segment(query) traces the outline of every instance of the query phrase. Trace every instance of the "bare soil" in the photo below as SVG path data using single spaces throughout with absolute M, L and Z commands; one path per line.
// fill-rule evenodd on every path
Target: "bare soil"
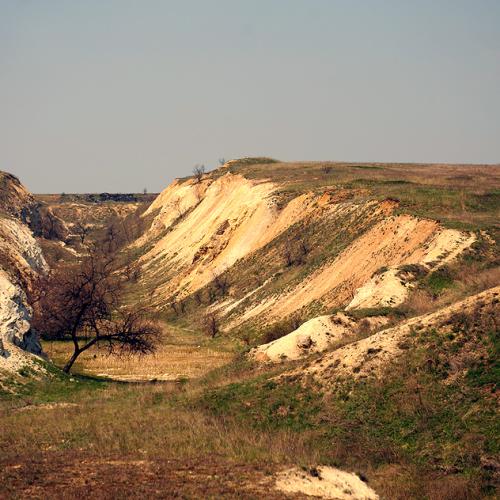
M 275 490 L 275 466 L 233 463 L 216 456 L 210 456 L 189 460 L 170 459 L 166 460 L 141 460 L 133 457 L 92 455 L 69 451 L 63 452 L 40 453 L 36 456 L 20 456 L 11 461 L 0 460 L 0 482 L 2 486 L 0 498 L 63 499 L 81 498 L 92 499 L 143 498 L 178 498 L 189 499 L 199 498 L 210 499 L 223 498 L 256 499 L 309 498 L 299 494 L 285 494 Z

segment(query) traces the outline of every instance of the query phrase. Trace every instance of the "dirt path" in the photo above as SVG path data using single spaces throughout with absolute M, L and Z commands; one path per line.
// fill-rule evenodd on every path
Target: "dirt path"
M 256 499 L 292 499 L 311 498 L 298 494 L 284 494 L 274 489 L 276 469 L 271 466 L 242 464 L 225 461 L 222 457 L 212 456 L 189 460 L 166 459 L 153 461 L 122 457 L 96 456 L 72 452 L 43 453 L 38 456 L 20 456 L 14 461 L 0 461 L 0 498 L 61 499 L 84 498 L 88 499 L 149 498 L 217 499 L 221 498 Z

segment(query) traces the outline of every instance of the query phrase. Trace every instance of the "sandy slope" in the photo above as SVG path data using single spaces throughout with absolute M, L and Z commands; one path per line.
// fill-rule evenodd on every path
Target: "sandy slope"
M 317 352 L 321 352 L 327 349 L 337 342 L 351 338 L 359 332 L 359 325 L 354 319 L 341 312 L 331 316 L 327 315 L 313 318 L 303 324 L 291 333 L 271 342 L 256 347 L 249 352 L 249 356 L 259 362 L 275 362 L 298 359 Z M 385 317 L 380 316 L 363 319 L 364 327 L 373 330 L 385 325 L 389 320 Z
M 197 290 L 211 281 L 213 277 L 231 266 L 239 259 L 262 247 L 291 225 L 307 215 L 313 209 L 312 196 L 307 194 L 297 197 L 283 209 L 279 210 L 272 198 L 275 186 L 267 182 L 260 183 L 229 173 L 213 181 L 203 181 L 200 185 L 191 180 L 181 183 L 177 181 L 166 189 L 150 208 L 150 213 L 159 210 L 150 233 L 145 235 L 142 241 L 146 241 L 165 230 L 169 229 L 141 260 L 152 275 L 158 272 L 156 264 L 165 275 L 175 268 L 172 279 L 159 290 L 163 296 L 181 291 L 181 295 Z M 174 220 L 179 219 L 179 214 L 186 214 L 173 226 Z M 180 212 L 178 202 L 182 199 Z
M 358 213 L 366 227 L 378 220 L 369 230 L 355 229 L 361 234 L 341 253 L 318 269 L 313 270 L 301 282 L 287 290 L 266 296 L 254 289 L 241 299 L 226 298 L 218 309 L 221 314 L 230 316 L 224 328 L 231 329 L 250 321 L 269 323 L 288 316 L 317 300 L 327 307 L 374 307 L 399 305 L 405 300 L 412 280 L 401 280 L 400 267 L 407 264 L 419 264 L 431 269 L 452 259 L 475 241 L 474 235 L 442 227 L 438 222 L 405 215 L 391 215 L 397 203 L 392 201 L 356 203 L 348 200 L 338 202 L 329 195 L 315 196 L 311 193 L 297 196 L 284 207 L 278 207 L 273 196 L 278 187 L 270 182 L 249 180 L 240 175 L 228 173 L 216 179 L 175 181 L 163 191 L 147 210 L 146 215 L 156 215 L 150 229 L 136 242 L 135 246 L 152 245 L 140 261 L 144 269 L 144 281 L 159 283 L 154 300 L 157 305 L 163 305 L 172 297 L 182 298 L 202 288 L 239 260 L 262 248 L 291 226 L 310 216 L 344 219 Z M 383 266 L 388 268 L 386 272 L 375 275 Z M 232 313 L 238 306 L 238 315 Z
M 312 362 L 309 367 L 296 369 L 286 373 L 285 376 L 290 376 L 301 379 L 311 377 L 316 381 L 325 385 L 333 384 L 340 378 L 357 378 L 380 374 L 383 368 L 392 360 L 404 352 L 404 340 L 414 328 L 427 328 L 439 325 L 458 312 L 469 311 L 479 303 L 483 305 L 499 303 L 500 295 L 500 285 L 432 313 L 415 317 L 395 327 L 383 330 L 359 341 L 354 342 L 326 354 L 319 359 Z
M 399 215 L 386 218 L 358 238 L 334 260 L 321 268 L 294 288 L 279 296 L 272 297 L 247 309 L 233 324 L 233 327 L 258 315 L 264 315 L 270 320 L 275 320 L 289 315 L 315 300 L 321 300 L 328 306 L 341 306 L 355 298 L 356 292 L 371 279 L 375 271 L 385 266 L 399 266 L 405 264 L 430 263 L 443 258 L 451 259 L 474 241 L 473 236 L 456 231 L 442 228 L 437 222 L 405 215 Z M 376 307 L 385 304 L 386 293 L 395 298 L 390 304 L 401 303 L 405 296 L 404 287 L 399 287 L 395 282 L 395 276 L 388 276 L 377 294 L 370 292 L 377 300 L 359 302 L 365 307 Z M 361 289 L 360 294 L 366 293 Z
M 293 360 L 315 352 L 319 352 L 324 350 L 334 342 L 353 334 L 355 325 L 353 321 L 344 314 L 340 313 L 334 316 L 322 316 L 314 318 L 302 324 L 299 328 L 287 335 L 269 343 L 261 345 L 250 351 L 249 355 L 259 361 L 272 361 L 274 362 L 287 359 Z

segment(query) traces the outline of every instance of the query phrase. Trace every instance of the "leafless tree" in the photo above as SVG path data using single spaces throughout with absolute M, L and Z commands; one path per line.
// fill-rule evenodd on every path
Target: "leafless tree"
M 198 292 L 195 292 L 194 297 L 195 301 L 198 306 L 202 305 L 202 295 L 200 291 L 196 291 Z
M 310 251 L 310 248 L 307 241 L 304 239 L 300 239 L 298 246 L 299 248 L 300 253 L 304 256 L 308 255 Z
M 216 338 L 215 337 L 219 331 L 219 323 L 218 318 L 215 312 L 210 312 L 203 317 L 202 324 L 202 328 L 205 333 L 212 338 Z
M 219 158 L 219 160 L 218 161 L 220 166 L 223 166 L 226 162 L 225 158 Z
M 85 238 L 89 235 L 90 231 L 90 226 L 86 225 L 81 222 L 77 222 L 74 227 L 74 232 L 79 236 L 82 246 L 85 242 Z
M 297 264 L 304 264 L 306 260 L 306 258 L 310 251 L 310 247 L 305 239 L 302 238 L 298 240 L 297 245 L 298 255 L 296 260 Z
M 205 167 L 202 163 L 202 165 L 195 165 L 193 168 L 193 174 L 198 184 L 199 183 L 200 183 L 205 173 Z
M 283 256 L 287 267 L 291 267 L 294 263 L 293 252 L 291 244 L 287 241 L 285 244 L 283 252 Z
M 93 250 L 81 262 L 60 267 L 48 275 L 39 278 L 30 290 L 33 307 L 33 317 L 32 326 L 46 338 L 73 341 L 73 353 L 62 370 L 69 372 L 80 354 L 95 345 L 104 345 L 110 354 L 123 353 L 148 353 L 154 351 L 156 342 L 160 332 L 159 327 L 148 319 L 148 312 L 144 309 L 129 309 L 120 307 L 124 283 L 122 275 L 116 272 L 115 262 L 109 255 L 103 255 Z
M 170 305 L 171 308 L 177 317 L 179 315 L 179 311 L 177 302 L 175 300 L 171 302 Z
M 229 289 L 230 285 L 229 279 L 227 275 L 228 274 L 224 272 L 221 274 L 215 275 L 217 274 L 213 273 L 213 281 L 216 289 L 220 294 L 221 296 L 225 296 L 227 293 Z

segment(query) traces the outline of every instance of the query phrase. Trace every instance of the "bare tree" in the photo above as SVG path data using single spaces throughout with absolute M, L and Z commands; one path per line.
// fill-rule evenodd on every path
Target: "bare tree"
M 171 302 L 170 305 L 171 308 L 177 317 L 179 314 L 178 305 L 176 301 L 175 300 Z
M 195 165 L 193 169 L 193 174 L 198 184 L 199 183 L 200 183 L 205 173 L 205 167 L 202 163 L 201 165 Z
M 221 274 L 217 275 L 213 272 L 213 280 L 216 290 L 220 293 L 221 297 L 226 295 L 228 291 L 230 286 L 229 279 L 227 275 L 228 274 L 224 272 Z
M 218 161 L 220 166 L 223 166 L 226 162 L 225 158 L 219 158 L 219 160 Z
M 288 241 L 285 244 L 283 252 L 283 256 L 287 267 L 291 267 L 294 263 L 293 253 L 291 245 Z
M 155 345 L 161 330 L 156 324 L 147 319 L 148 315 L 145 309 L 132 310 L 119 307 L 124 284 L 122 274 L 116 273 L 115 261 L 108 256 L 91 251 L 80 263 L 60 267 L 45 277 L 40 277 L 31 289 L 31 301 L 34 310 L 32 326 L 46 338 L 73 341 L 73 353 L 63 369 L 68 374 L 79 355 L 94 345 L 104 345 L 110 354 L 123 353 L 148 353 L 155 350 Z
M 200 291 L 196 291 L 198 292 L 195 292 L 194 297 L 195 301 L 198 306 L 202 305 L 203 300 L 202 299 L 202 295 Z
M 218 318 L 215 312 L 210 312 L 203 317 L 202 322 L 202 328 L 205 333 L 212 338 L 216 338 L 215 337 L 219 331 L 219 323 Z
M 74 232 L 79 236 L 82 246 L 85 242 L 86 238 L 90 232 L 90 226 L 86 225 L 81 222 L 77 222 L 74 227 Z
M 310 247 L 305 239 L 299 239 L 297 246 L 298 248 L 298 253 L 297 264 L 301 264 L 305 263 L 307 255 L 308 255 L 310 251 Z
M 186 302 L 185 300 L 181 300 L 179 301 L 179 305 L 181 313 L 182 314 L 184 314 L 186 310 Z

